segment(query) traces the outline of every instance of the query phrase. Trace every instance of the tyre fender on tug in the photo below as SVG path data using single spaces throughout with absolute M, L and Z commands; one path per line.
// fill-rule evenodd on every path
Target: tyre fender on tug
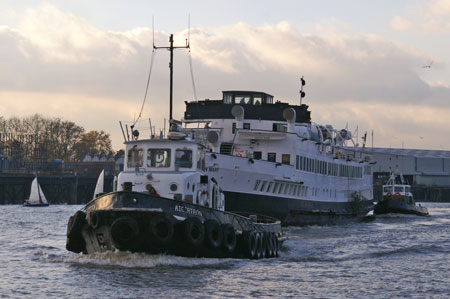
M 205 240 L 206 246 L 210 247 L 211 248 L 216 249 L 221 247 L 224 234 L 223 235 L 223 230 L 221 226 L 216 220 L 210 219 L 209 220 L 205 220 L 204 224 L 205 230 Z
M 99 228 L 102 224 L 102 216 L 100 211 L 96 211 L 92 213 L 89 220 L 89 223 L 92 228 L 95 229 Z
M 86 245 L 84 240 L 81 234 L 81 230 L 86 223 L 86 214 L 82 211 L 77 211 L 74 215 L 69 218 L 67 229 L 66 249 L 73 252 L 77 253 L 86 252 Z
M 174 225 L 172 220 L 165 215 L 158 215 L 151 218 L 149 225 L 149 232 L 150 242 L 153 243 L 153 242 L 161 246 L 168 246 L 172 242 L 174 234 Z
M 256 232 L 250 231 L 244 231 L 242 235 L 243 244 L 243 252 L 245 257 L 250 258 L 255 258 L 258 244 L 257 236 Z
M 200 247 L 204 239 L 205 233 L 205 229 L 201 220 L 195 217 L 187 217 L 183 222 L 182 229 L 183 237 L 187 244 L 194 248 L 196 248 Z
M 131 249 L 136 241 L 138 240 L 139 234 L 139 226 L 136 220 L 129 216 L 124 216 L 118 218 L 114 220 L 111 226 L 111 236 L 113 240 L 115 245 L 118 249 L 123 250 Z
M 255 259 L 260 259 L 264 258 L 266 248 L 265 247 L 266 241 L 265 243 L 264 233 L 262 232 L 258 232 L 257 235 L 257 247 Z
M 224 224 L 222 225 L 223 237 L 222 247 L 227 254 L 233 254 L 236 248 L 237 242 L 237 238 L 236 233 L 232 225 L 230 224 Z

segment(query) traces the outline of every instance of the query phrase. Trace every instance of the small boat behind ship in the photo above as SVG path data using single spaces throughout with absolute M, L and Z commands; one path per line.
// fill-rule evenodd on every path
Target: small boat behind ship
M 415 201 L 411 192 L 411 186 L 405 183 L 403 176 L 401 174 L 397 177 L 393 172 L 385 185 L 383 185 L 383 196 L 381 200 L 377 203 L 374 209 L 374 214 L 400 213 L 403 214 L 412 214 L 421 216 L 425 216 L 429 214 L 427 208 L 423 207 L 420 205 L 416 205 Z
M 25 200 L 24 204 L 22 205 L 25 207 L 44 207 L 49 206 L 49 204 L 37 180 L 36 176 L 32 182 L 30 194 L 29 198 Z

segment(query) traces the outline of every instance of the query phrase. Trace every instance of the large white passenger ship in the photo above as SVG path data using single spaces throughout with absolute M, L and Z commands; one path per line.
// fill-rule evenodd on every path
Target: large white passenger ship
M 205 144 L 204 170 L 206 174 L 217 181 L 225 193 L 225 209 L 229 211 L 237 211 L 268 215 L 278 218 L 286 225 L 327 224 L 363 217 L 373 206 L 372 175 L 371 166 L 372 156 L 369 152 L 355 146 L 346 146 L 346 142 L 353 141 L 350 131 L 344 129 L 339 131 L 329 125 L 323 126 L 311 122 L 310 112 L 307 105 L 292 105 L 274 100 L 273 96 L 264 92 L 242 91 L 224 91 L 222 99 L 186 102 L 182 133 Z

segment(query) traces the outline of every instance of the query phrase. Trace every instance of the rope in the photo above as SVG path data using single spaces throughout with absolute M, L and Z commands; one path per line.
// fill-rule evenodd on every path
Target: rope
M 154 49 L 152 52 L 151 62 L 149 70 L 148 78 L 147 82 L 146 89 L 142 105 L 140 111 L 140 112 L 136 120 L 135 121 L 134 120 L 133 127 L 141 117 L 144 106 L 145 105 L 146 99 L 148 92 L 151 75 L 154 61 L 154 59 L 156 52 Z

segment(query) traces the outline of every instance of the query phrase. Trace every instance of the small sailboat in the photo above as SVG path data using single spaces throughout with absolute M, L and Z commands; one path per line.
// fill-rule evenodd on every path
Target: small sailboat
M 36 176 L 33 181 L 31 186 L 31 190 L 29 198 L 24 202 L 23 206 L 30 207 L 42 207 L 49 206 L 49 204 L 37 180 Z
M 104 194 L 104 171 L 103 169 L 99 176 L 97 181 L 94 193 L 93 198 L 94 199 L 99 196 Z

